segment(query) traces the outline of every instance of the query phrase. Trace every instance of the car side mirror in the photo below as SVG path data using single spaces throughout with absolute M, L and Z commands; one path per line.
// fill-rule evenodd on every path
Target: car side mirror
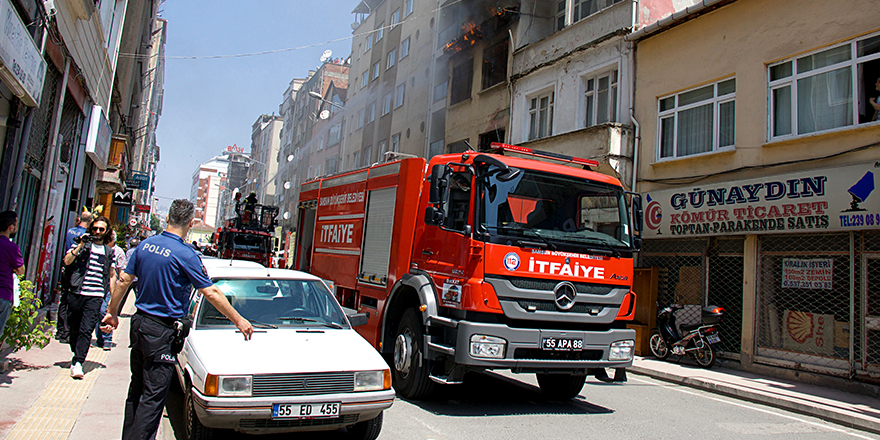
M 368 323 L 368 313 L 356 313 L 355 314 L 349 315 L 347 317 L 351 326 L 354 327 L 365 325 Z
M 446 165 L 433 165 L 430 180 L 429 203 L 433 204 L 437 204 L 441 202 L 441 197 L 442 191 L 445 186 L 445 181 L 444 177 L 446 172 Z
M 441 210 L 432 206 L 428 206 L 425 211 L 425 223 L 429 225 L 439 225 L 443 223 L 444 219 L 444 212 Z

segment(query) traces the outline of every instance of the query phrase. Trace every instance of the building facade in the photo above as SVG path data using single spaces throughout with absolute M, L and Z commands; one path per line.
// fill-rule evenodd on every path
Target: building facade
M 797 3 L 740 0 L 731 2 L 706 2 L 642 29 L 627 38 L 637 44 L 634 115 L 641 128 L 637 188 L 646 200 L 646 226 L 640 266 L 659 268 L 658 302 L 691 305 L 692 310 L 709 303 L 725 306 L 729 315 L 720 329 L 724 356 L 739 361 L 747 370 L 780 372 L 806 380 L 812 372 L 873 382 L 880 380 L 880 237 L 880 198 L 875 192 L 880 128 L 874 103 L 880 94 L 880 28 L 867 12 L 876 5 L 863 0 L 830 3 L 812 0 Z
M 226 156 L 217 156 L 199 166 L 193 174 L 190 197 L 190 201 L 195 205 L 195 217 L 211 228 L 219 226 L 221 220 L 220 203 L 222 194 L 226 191 L 227 183 L 227 174 L 230 162 Z
M 250 162 L 252 162 L 248 170 L 248 181 L 245 186 L 244 197 L 254 191 L 260 204 L 273 205 L 275 201 L 276 188 L 275 177 L 278 171 L 278 163 L 281 139 L 280 134 L 283 121 L 282 116 L 272 115 L 261 115 L 252 126 Z

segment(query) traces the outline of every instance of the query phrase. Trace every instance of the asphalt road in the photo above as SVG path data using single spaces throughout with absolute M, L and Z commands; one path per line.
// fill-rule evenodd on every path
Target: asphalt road
M 507 373 L 488 373 L 467 377 L 464 385 L 443 388 L 433 399 L 415 402 L 397 399 L 392 408 L 386 411 L 380 439 L 447 440 L 532 439 L 595 439 L 610 440 L 702 438 L 727 439 L 771 438 L 775 440 L 844 439 L 880 439 L 880 435 L 850 429 L 814 418 L 631 374 L 626 384 L 605 384 L 590 378 L 578 398 L 568 401 L 553 401 L 545 399 L 538 388 L 533 375 L 515 375 Z M 185 439 L 182 423 L 182 394 L 175 392 L 170 395 L 165 411 L 171 416 L 163 419 L 164 440 Z M 303 440 L 325 440 L 346 439 L 345 430 L 335 432 L 295 436 Z M 243 439 L 290 439 L 291 435 L 255 436 L 224 433 L 220 438 Z

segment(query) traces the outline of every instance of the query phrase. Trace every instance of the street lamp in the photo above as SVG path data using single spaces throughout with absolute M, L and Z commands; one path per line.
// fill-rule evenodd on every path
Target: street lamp
M 339 108 L 344 108 L 343 106 L 335 102 L 324 99 L 322 95 L 317 92 L 313 91 L 311 91 L 307 94 L 311 97 L 318 100 L 322 101 Z

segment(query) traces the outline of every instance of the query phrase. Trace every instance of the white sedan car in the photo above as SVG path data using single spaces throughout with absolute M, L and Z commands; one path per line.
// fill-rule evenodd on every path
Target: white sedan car
M 376 439 L 381 429 L 384 411 L 393 404 L 395 394 L 391 387 L 390 369 L 379 353 L 351 327 L 367 322 L 364 314 L 347 316 L 322 280 L 309 274 L 288 270 L 208 264 L 207 270 L 215 285 L 222 290 L 238 312 L 253 324 L 253 338 L 247 342 L 234 325 L 198 294 L 193 295 L 190 308 L 193 326 L 177 359 L 177 372 L 185 397 L 184 417 L 187 439 L 210 439 L 215 429 L 229 429 L 246 433 L 270 433 L 335 430 L 345 426 L 353 439 Z

